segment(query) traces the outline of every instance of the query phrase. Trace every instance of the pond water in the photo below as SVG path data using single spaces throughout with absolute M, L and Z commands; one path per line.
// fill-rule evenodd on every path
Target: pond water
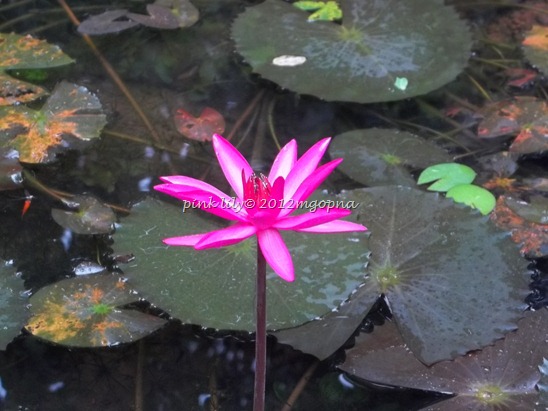
M 92 37 L 103 58 L 110 63 L 148 119 L 146 125 L 85 42 L 58 2 L 19 0 L 0 5 L 0 32 L 29 33 L 58 46 L 76 62 L 66 66 L 36 72 L 46 77 L 36 80 L 49 91 L 62 80 L 84 86 L 98 97 L 108 122 L 99 138 L 76 150 L 60 151 L 54 160 L 45 164 L 24 164 L 22 188 L 0 191 L 0 257 L 12 264 L 22 278 L 28 295 L 64 279 L 75 277 L 75 268 L 82 263 L 96 263 L 111 271 L 124 272 L 124 264 L 113 255 L 116 234 L 81 235 L 60 226 L 52 217 L 51 208 L 69 209 L 59 200 L 86 193 L 115 208 L 117 227 L 127 217 L 132 206 L 150 196 L 170 201 L 152 190 L 159 176 L 178 174 L 203 179 L 226 191 L 227 185 L 216 161 L 207 133 L 219 130 L 219 120 L 199 133 L 200 119 L 182 135 L 184 111 L 197 118 L 205 107 L 221 113 L 226 125 L 223 135 L 230 138 L 257 171 L 267 171 L 280 146 L 297 137 L 300 154 L 321 138 L 363 128 L 397 128 L 422 135 L 478 171 L 484 163 L 478 158 L 508 150 L 507 140 L 474 140 L 476 122 L 473 110 L 487 101 L 484 92 L 496 97 L 523 94 L 547 97 L 541 81 L 522 89 L 505 87 L 502 72 L 505 66 L 525 66 L 514 50 L 497 59 L 487 52 L 484 42 L 477 47 L 481 55 L 458 80 L 423 97 L 369 104 L 330 102 L 284 89 L 256 75 L 235 50 L 229 27 L 239 13 L 261 1 L 223 0 L 194 0 L 201 17 L 192 27 L 172 30 L 140 26 Z M 136 342 L 100 348 L 70 347 L 45 341 L 24 330 L 0 354 L 0 408 L 7 410 L 248 410 L 252 409 L 254 345 L 252 333 L 220 331 L 181 322 L 147 301 L 134 301 L 131 307 L 169 320 L 165 326 Z M 267 410 L 281 410 L 304 374 L 312 373 L 295 403 L 293 410 L 342 410 L 402 411 L 417 410 L 446 397 L 439 393 L 377 386 L 348 376 L 337 369 L 355 336 L 321 363 L 314 357 L 268 337 Z M 547 162 L 538 153 L 519 159 L 518 184 L 527 201 L 533 195 L 546 195 Z M 80 20 L 113 8 L 145 13 L 145 1 L 70 1 L 71 8 Z M 496 31 L 496 23 L 513 9 L 490 7 L 475 10 L 463 7 L 463 15 L 486 30 Z M 529 300 L 539 309 L 546 301 L 545 259 L 533 260 L 536 278 Z M 370 332 L 391 315 L 388 307 L 380 302 L 364 320 L 356 332 Z M 332 192 L 365 186 L 337 170 L 322 187 Z M 484 183 L 494 174 L 486 168 L 479 178 Z M 413 179 L 424 166 L 410 164 Z M 502 157 L 493 157 L 501 170 L 507 170 Z M 458 106 L 461 111 L 453 118 L 444 115 Z M 27 79 L 30 74 L 22 71 L 11 74 Z M 162 272 L 150 272 L 151 282 Z M 29 105 L 38 110 L 43 101 Z M 531 188 L 526 181 L 539 183 Z

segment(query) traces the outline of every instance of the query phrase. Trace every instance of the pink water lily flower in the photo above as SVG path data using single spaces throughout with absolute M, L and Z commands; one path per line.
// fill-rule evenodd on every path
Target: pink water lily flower
M 163 239 L 166 245 L 191 246 L 198 250 L 234 245 L 256 234 L 259 246 L 267 262 L 280 277 L 287 281 L 294 281 L 294 269 L 291 256 L 279 230 L 291 230 L 310 233 L 335 233 L 367 230 L 363 225 L 339 219 L 350 214 L 350 210 L 343 208 L 333 208 L 328 206 L 297 215 L 291 215 L 314 191 L 340 163 L 342 159 L 333 160 L 319 167 L 317 167 L 330 142 L 330 138 L 323 139 L 310 148 L 301 158 L 297 159 L 297 144 L 294 139 L 284 146 L 275 159 L 268 176 L 256 173 L 238 150 L 228 141 L 219 135 L 213 135 L 213 147 L 222 170 L 236 196 L 231 197 L 208 183 L 186 176 L 167 176 L 160 179 L 167 184 L 156 185 L 155 189 L 184 201 L 194 207 L 200 208 L 212 214 L 236 222 L 229 227 L 205 233 Z

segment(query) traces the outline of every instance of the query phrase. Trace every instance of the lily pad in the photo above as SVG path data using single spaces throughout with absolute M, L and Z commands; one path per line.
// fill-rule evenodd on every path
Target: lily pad
M 225 121 L 223 115 L 211 108 L 207 107 L 202 110 L 202 111 L 199 117 L 195 117 L 183 109 L 177 109 L 174 118 L 175 125 L 178 131 L 186 137 L 193 140 L 202 142 L 211 141 L 214 133 L 221 134 L 225 131 Z
M 474 180 L 476 173 L 473 169 L 465 165 L 456 163 L 445 163 L 433 165 L 427 168 L 421 173 L 416 184 L 424 184 L 436 181 L 428 187 L 428 191 L 433 191 L 446 192 L 458 185 L 471 183 Z
M 530 63 L 545 74 L 548 73 L 548 26 L 534 25 L 530 31 L 526 33 L 525 38 L 522 43 L 525 56 Z
M 363 184 L 373 186 L 396 184 L 410 186 L 415 186 L 415 181 L 407 168 L 424 168 L 434 163 L 442 163 L 451 161 L 451 157 L 439 147 L 410 133 L 396 130 L 372 128 L 352 131 L 341 134 L 335 137 L 329 149 L 330 155 L 335 158 L 345 158 L 338 168 L 353 179 Z
M 472 350 L 482 348 L 516 328 L 516 324 L 526 306 L 523 301 L 528 292 L 526 263 L 506 233 L 498 231 L 485 217 L 438 195 L 406 187 L 376 187 L 348 192 L 342 197 L 360 204 L 359 208 L 353 211 L 352 217 L 366 222 L 371 234 L 368 243 L 371 255 L 364 284 L 356 290 L 348 302 L 338 307 L 337 312 L 299 328 L 283 331 L 278 336 L 283 342 L 290 341 L 294 347 L 306 352 L 324 354 L 330 350 L 335 351 L 339 346 L 327 346 L 334 342 L 349 338 L 379 296 L 384 294 L 399 330 L 410 350 L 425 364 L 453 358 Z M 332 338 L 331 331 L 334 327 L 336 333 L 346 333 Z
M 148 199 L 132 207 L 131 215 L 123 219 L 114 236 L 114 250 L 117 255 L 133 254 L 136 259 L 120 267 L 143 297 L 166 311 L 183 322 L 219 329 L 254 330 L 256 259 L 255 243 L 253 239 L 229 247 L 198 251 L 192 248 L 167 246 L 162 243 L 162 238 L 204 232 L 219 228 L 219 224 L 209 219 L 205 219 L 199 210 L 187 210 L 183 213 L 181 208 L 152 199 Z M 329 312 L 348 297 L 353 290 L 363 281 L 364 269 L 368 254 L 363 233 L 320 235 L 282 232 L 294 260 L 296 281 L 288 284 L 271 271 L 267 272 L 267 320 L 269 329 L 285 328 L 298 325 Z
M 483 215 L 487 215 L 495 208 L 496 200 L 495 196 L 489 191 L 482 187 L 471 184 L 460 184 L 448 190 L 446 194 L 447 198 L 450 198 L 459 203 L 465 204 L 480 211 Z
M 7 345 L 20 333 L 26 322 L 29 315 L 27 307 L 28 299 L 26 295 L 23 281 L 21 277 L 16 275 L 14 268 L 8 263 L 0 259 L 0 350 L 5 350 Z
M 13 148 L 19 152 L 19 161 L 29 163 L 41 163 L 51 161 L 54 157 L 52 152 L 74 146 L 76 141 L 86 141 L 99 137 L 100 133 L 106 122 L 106 115 L 102 113 L 99 99 L 84 87 L 62 81 L 56 87 L 40 111 L 36 111 L 23 106 L 0 107 L 0 147 Z
M 24 69 L 47 68 L 55 67 L 65 65 L 74 61 L 64 53 L 58 46 L 48 44 L 46 41 L 35 39 L 29 35 L 25 36 L 14 34 L 4 33 L 0 33 L 0 105 L 11 105 L 17 103 L 25 103 L 36 99 L 48 93 L 41 87 L 14 78 L 7 74 L 6 70 Z
M 66 279 L 41 289 L 32 296 L 30 300 L 33 315 L 26 326 L 27 330 L 38 337 L 57 343 L 72 346 L 88 347 L 109 346 L 135 341 L 155 331 L 164 325 L 166 320 L 131 309 L 122 308 L 122 306 L 138 301 L 139 297 L 123 279 L 117 276 L 106 274 Z
M 267 0 L 256 6 L 250 7 L 235 20 L 232 33 L 238 51 L 256 72 L 284 87 L 302 94 L 310 94 L 326 100 L 346 101 L 363 103 L 398 100 L 430 92 L 453 80 L 463 69 L 469 57 L 471 48 L 471 37 L 466 25 L 451 7 L 445 6 L 438 0 L 376 1 L 340 0 L 339 4 L 342 11 L 342 24 L 326 21 L 308 21 L 309 14 L 284 1 L 276 0 Z M 300 56 L 307 60 L 303 65 L 277 65 L 272 62 L 280 56 Z M 402 88 L 398 79 L 407 79 L 407 85 Z
M 99 202 L 96 198 L 89 196 L 76 196 L 70 200 L 71 206 L 79 211 L 69 211 L 58 209 L 52 209 L 52 217 L 61 226 L 72 231 L 77 234 L 105 234 L 113 231 L 113 227 L 116 217 L 112 209 Z
M 527 315 L 519 324 L 518 330 L 510 333 L 502 340 L 497 341 L 494 345 L 468 354 L 453 361 L 443 361 L 428 367 L 416 359 L 402 341 L 394 324 L 388 323 L 375 329 L 373 333 L 361 335 L 357 340 L 355 347 L 347 351 L 346 360 L 340 368 L 348 373 L 369 381 L 382 384 L 455 394 L 456 396 L 423 409 L 433 411 L 458 411 L 462 410 L 481 411 L 545 411 L 545 405 L 539 404 L 539 392 L 534 388 L 540 378 L 538 366 L 548 354 L 545 331 L 548 326 L 548 312 L 544 309 Z

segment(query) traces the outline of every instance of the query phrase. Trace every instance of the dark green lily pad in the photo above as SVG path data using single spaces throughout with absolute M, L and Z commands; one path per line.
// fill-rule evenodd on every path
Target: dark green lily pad
M 131 253 L 135 256 L 134 260 L 120 267 L 143 297 L 185 323 L 190 323 L 218 329 L 254 330 L 256 259 L 255 242 L 253 238 L 234 246 L 208 250 L 197 251 L 192 248 L 167 246 L 162 243 L 162 238 L 205 232 L 220 228 L 219 224 L 202 217 L 204 213 L 194 210 L 186 210 L 183 215 L 181 208 L 153 199 L 148 199 L 133 207 L 131 215 L 123 219 L 114 236 L 114 250 L 117 255 Z M 284 238 L 292 254 L 295 266 L 296 281 L 292 283 L 285 282 L 270 270 L 267 274 L 267 319 L 269 330 L 295 326 L 327 313 L 347 298 L 363 280 L 368 251 L 363 243 L 365 234 L 361 233 L 339 234 L 307 234 L 284 232 Z
M 99 137 L 100 133 L 106 122 L 106 115 L 102 113 L 99 99 L 84 87 L 63 81 L 56 86 L 51 96 L 39 112 L 23 106 L 0 107 L 0 147 L 18 150 L 20 162 L 41 163 L 51 161 L 54 157 L 53 152 L 71 147 L 75 148 L 76 143 Z
M 394 324 L 388 323 L 375 329 L 373 333 L 360 335 L 354 347 L 347 351 L 346 359 L 340 368 L 345 371 L 360 378 L 377 383 L 439 392 L 456 394 L 457 396 L 424 408 L 431 411 L 459 411 L 463 410 L 480 411 L 545 411 L 545 405 L 539 404 L 539 392 L 534 388 L 541 378 L 538 366 L 548 354 L 548 346 L 546 342 L 546 330 L 548 326 L 548 312 L 544 309 L 537 312 L 529 313 L 518 325 L 518 330 L 507 334 L 505 338 L 479 351 L 475 351 L 451 361 L 443 361 L 428 367 L 416 359 L 403 342 Z
M 4 72 L 8 70 L 25 69 L 48 68 L 65 65 L 74 61 L 64 53 L 58 46 L 48 44 L 46 41 L 33 38 L 29 35 L 25 36 L 14 34 L 4 33 L 0 33 L 0 105 L 9 105 L 17 103 L 24 103 L 34 100 L 48 93 L 43 88 L 21 80 L 16 79 Z
M 349 302 L 338 307 L 337 312 L 299 328 L 275 334 L 282 342 L 289 342 L 297 349 L 321 356 L 340 347 L 330 344 L 349 338 L 379 296 L 384 294 L 404 340 L 411 350 L 423 363 L 430 364 L 461 355 L 471 350 L 482 348 L 514 329 L 525 305 L 523 301 L 528 292 L 526 263 L 507 233 L 499 231 L 485 217 L 438 195 L 404 187 L 378 187 L 347 192 L 343 198 L 362 204 L 351 216 L 366 223 L 371 233 L 368 244 L 371 254 L 365 283 L 352 295 Z
M 342 11 L 342 24 L 326 21 L 308 21 L 309 13 L 298 9 L 291 4 L 280 0 L 267 0 L 256 6 L 250 7 L 235 20 L 232 33 L 238 51 L 256 72 L 284 87 L 302 94 L 310 94 L 326 100 L 348 101 L 363 103 L 397 100 L 427 93 L 438 88 L 451 81 L 462 71 L 468 60 L 471 48 L 471 37 L 466 25 L 451 7 L 445 6 L 438 0 L 377 1 L 339 0 Z M 277 59 L 284 56 L 301 57 L 300 64 L 279 64 Z
M 77 234 L 105 234 L 111 232 L 116 219 L 115 215 L 111 208 L 99 202 L 96 198 L 89 196 L 76 196 L 70 200 L 71 208 L 77 208 L 77 211 L 68 211 L 54 208 L 51 212 L 54 220 L 63 227 L 69 229 Z
M 329 149 L 331 157 L 345 159 L 338 168 L 353 179 L 363 184 L 373 186 L 398 184 L 397 185 L 415 186 L 415 181 L 407 168 L 424 168 L 433 164 L 451 161 L 451 157 L 439 147 L 410 133 L 397 130 L 372 128 L 352 131 L 341 134 L 335 137 Z
M 540 396 L 540 404 L 544 406 L 544 407 L 548 407 L 548 360 L 544 357 L 542 364 L 538 366 L 541 373 L 541 378 L 537 386 L 539 390 Z
M 27 320 L 29 313 L 27 306 L 29 300 L 25 292 L 23 280 L 17 275 L 14 268 L 8 263 L 0 259 L 0 350 L 5 350 L 6 346 L 17 336 L 19 335 Z
M 155 331 L 164 325 L 166 320 L 134 310 L 122 308 L 122 306 L 138 301 L 139 297 L 123 279 L 115 275 L 104 275 L 98 274 L 84 277 L 78 277 L 64 280 L 43 288 L 34 294 L 30 300 L 33 315 L 26 326 L 26 330 L 39 337 L 57 343 L 72 346 L 88 347 L 109 346 L 135 341 Z

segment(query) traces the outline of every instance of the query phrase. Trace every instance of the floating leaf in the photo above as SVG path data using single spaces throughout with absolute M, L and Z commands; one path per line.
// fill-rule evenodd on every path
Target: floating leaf
M 185 247 L 168 247 L 161 242 L 163 238 L 194 233 L 199 233 L 219 228 L 218 224 L 200 217 L 201 213 L 191 209 L 182 213 L 181 209 L 157 200 L 148 199 L 133 207 L 130 216 L 123 219 L 114 236 L 115 240 L 113 247 L 117 255 L 133 254 L 136 259 L 120 267 L 132 283 L 147 300 L 165 310 L 183 322 L 219 329 L 254 330 L 256 258 L 255 242 L 251 239 L 230 247 L 200 251 Z M 319 235 L 284 232 L 283 236 L 292 254 L 296 272 L 296 280 L 292 283 L 285 282 L 270 270 L 267 275 L 268 328 L 273 329 L 295 326 L 329 312 L 349 296 L 356 286 L 362 282 L 368 253 L 363 243 L 364 233 Z M 334 197 L 321 197 L 330 202 Z
M 71 199 L 71 204 L 79 210 L 77 211 L 67 211 L 59 209 L 52 209 L 52 217 L 61 226 L 72 231 L 77 234 L 106 234 L 112 231 L 116 218 L 115 214 L 110 207 L 104 205 L 95 198 L 90 196 L 77 196 Z
M 471 183 L 474 180 L 476 173 L 473 169 L 465 165 L 456 163 L 444 163 L 427 167 L 419 176 L 417 183 L 420 184 L 424 184 L 436 181 L 436 182 L 428 187 L 429 191 L 447 192 L 452 188 L 458 185 Z
M 148 16 L 143 15 L 134 13 L 128 13 L 128 17 L 133 20 L 145 26 L 154 28 L 165 29 L 174 29 L 179 27 L 179 23 L 176 17 L 169 8 L 162 7 L 155 4 L 148 4 L 147 7 Z
M 178 109 L 174 117 L 175 124 L 178 131 L 186 137 L 193 140 L 202 142 L 211 141 L 214 133 L 223 134 L 225 127 L 225 122 L 223 116 L 213 108 L 205 107 L 198 118 L 194 116 L 182 109 Z
M 548 224 L 548 198 L 541 196 L 531 196 L 529 199 L 529 203 L 507 196 L 505 198 L 505 204 L 514 212 L 521 217 L 528 221 L 539 224 Z
M 355 347 L 347 351 L 345 361 L 340 368 L 348 373 L 375 383 L 457 395 L 449 399 L 424 408 L 430 411 L 459 411 L 463 410 L 480 411 L 544 411 L 546 406 L 539 404 L 539 395 L 534 385 L 539 381 L 540 375 L 537 367 L 548 354 L 548 346 L 546 342 L 546 330 L 548 326 L 548 313 L 544 309 L 527 315 L 520 323 L 518 330 L 507 334 L 505 338 L 482 350 L 473 352 L 452 361 L 443 361 L 428 367 L 417 360 L 407 348 L 399 336 L 396 327 L 390 323 L 375 328 L 374 333 L 361 335 L 357 340 Z
M 0 147 L 16 149 L 19 153 L 20 162 L 35 163 L 47 162 L 53 159 L 52 152 L 72 146 L 77 140 L 86 141 L 99 136 L 101 130 L 106 123 L 106 117 L 101 111 L 101 105 L 97 97 L 91 93 L 84 87 L 61 81 L 55 88 L 50 97 L 40 111 L 36 111 L 22 106 L 0 107 Z M 77 139 L 71 141 L 66 137 L 73 137 Z
M 163 326 L 167 322 L 157 317 L 133 310 L 120 307 L 138 301 L 139 297 L 122 278 L 114 275 L 93 275 L 63 280 L 41 289 L 31 297 L 31 309 L 33 314 L 26 327 L 28 331 L 39 337 L 56 343 L 73 346 L 87 347 L 110 346 L 135 341 L 153 332 Z
M 548 73 L 548 26 L 533 25 L 532 29 L 527 33 L 525 38 L 522 43 L 524 49 L 524 53 L 527 59 L 534 66 L 544 73 Z
M 334 351 L 341 346 L 326 346 L 349 338 L 379 296 L 384 294 L 399 330 L 410 349 L 422 362 L 429 364 L 461 355 L 471 350 L 482 348 L 514 329 L 525 305 L 523 301 L 528 291 L 525 261 L 507 234 L 499 231 L 484 217 L 437 195 L 405 187 L 375 187 L 351 191 L 342 198 L 361 204 L 359 208 L 353 211 L 352 217 L 366 222 L 371 233 L 368 242 L 371 253 L 365 282 L 351 297 L 349 302 L 338 307 L 337 312 L 298 328 L 281 332 L 281 342 L 291 341 L 295 348 L 306 352 L 326 354 L 330 347 Z
M 308 17 L 308 21 L 331 21 L 338 20 L 342 19 L 342 11 L 336 1 L 298 1 L 292 4 L 300 10 L 309 11 L 313 11 L 313 13 Z
M 161 7 L 165 9 L 168 9 L 177 20 L 179 28 L 189 27 L 195 24 L 199 19 L 199 12 L 197 8 L 192 4 L 190 0 L 157 0 L 153 3 L 155 7 Z M 152 14 L 149 10 L 149 14 L 153 15 Z
M 0 259 L 0 350 L 5 350 L 7 345 L 20 333 L 26 322 L 29 314 L 27 309 L 28 299 L 26 295 L 22 278 L 18 276 L 12 266 L 6 262 Z
M 489 214 L 494 208 L 496 204 L 496 198 L 491 192 L 481 187 L 471 184 L 461 184 L 454 187 L 447 191 L 446 196 L 454 200 L 455 202 L 465 204 L 480 211 L 484 215 Z
M 491 215 L 491 218 L 497 226 L 504 230 L 511 230 L 512 240 L 521 246 L 521 252 L 526 256 L 530 258 L 540 258 L 548 255 L 548 224 L 540 224 L 529 221 L 514 212 L 506 203 L 507 201 L 505 196 L 499 196 L 495 209 Z M 511 200 L 510 204 L 515 207 L 516 203 Z
M 328 151 L 333 158 L 341 157 L 345 159 L 338 168 L 357 182 L 367 185 L 383 185 L 398 184 L 412 186 L 416 183 L 406 167 L 417 168 L 424 168 L 435 162 L 440 163 L 450 161 L 450 156 L 441 149 L 425 140 L 404 131 L 372 128 L 347 132 L 335 137 Z
M 19 69 L 48 68 L 65 65 L 74 61 L 71 58 L 64 54 L 59 47 L 49 44 L 45 41 L 36 39 L 29 35 L 25 36 L 14 34 L 0 33 L 0 105 L 11 105 L 17 103 L 25 103 L 38 98 L 48 93 L 42 88 L 34 85 L 14 78 L 8 75 L 5 71 Z
M 232 30 L 237 49 L 256 72 L 284 87 L 303 94 L 309 94 L 327 100 L 347 101 L 363 103 L 398 100 L 427 93 L 453 80 L 465 66 L 470 54 L 471 40 L 469 31 L 452 8 L 444 6 L 439 0 L 378 1 L 340 0 L 339 4 L 343 15 L 342 24 L 322 21 L 311 23 L 303 18 L 303 12 L 287 2 L 276 0 L 267 0 L 256 6 L 250 7 L 235 20 Z M 272 63 L 277 56 L 305 56 L 306 64 L 294 66 L 280 66 Z M 396 86 L 395 78 L 407 79 L 407 87 Z

